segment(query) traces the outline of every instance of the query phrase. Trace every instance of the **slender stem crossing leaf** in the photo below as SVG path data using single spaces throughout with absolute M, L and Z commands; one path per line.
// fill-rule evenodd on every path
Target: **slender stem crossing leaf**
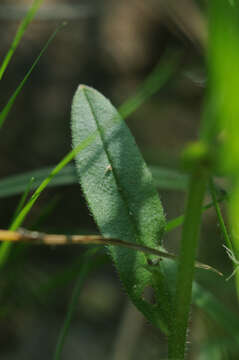
M 53 169 L 53 167 L 45 167 L 40 169 L 31 171 L 16 175 L 12 175 L 6 178 L 0 179 L 0 198 L 16 195 L 21 193 L 25 190 L 27 183 L 28 185 L 29 178 L 34 178 L 34 181 L 29 188 L 33 189 L 37 188 L 41 183 L 49 174 Z M 186 175 L 182 174 L 175 170 L 170 169 L 159 166 L 148 166 L 152 174 L 154 181 L 156 187 L 160 189 L 171 190 L 185 190 L 187 186 L 188 180 Z M 48 186 L 56 186 L 69 185 L 73 184 L 78 183 L 78 179 L 75 167 L 73 164 L 68 164 L 51 181 Z
M 30 199 L 18 215 L 15 220 L 10 229 L 15 230 L 22 224 L 25 218 L 40 195 L 42 191 L 46 188 L 60 171 L 75 157 L 77 153 L 81 151 L 88 146 L 93 143 L 96 138 L 97 132 L 98 131 L 88 136 L 88 138 L 83 141 L 78 147 L 67 154 L 46 176 L 41 182 L 34 193 Z M 1 244 L 0 255 L 2 249 L 5 254 L 9 254 L 9 251 L 6 253 L 4 249 L 9 249 L 9 243 Z M 160 82 L 158 87 L 154 85 L 154 92 L 151 92 L 151 95 L 160 89 L 162 85 L 162 82 Z M 127 116 L 136 109 L 135 105 L 134 107 L 130 107 L 130 111 L 127 111 Z M 7 255 L 3 257 L 7 260 Z M 142 88 L 145 88 L 144 83 Z M 131 99 L 134 100 L 134 95 Z M 175 68 L 170 69 L 173 71 Z M 146 82 L 147 84 L 147 77 Z M 0 116 L 1 119 L 1 113 Z

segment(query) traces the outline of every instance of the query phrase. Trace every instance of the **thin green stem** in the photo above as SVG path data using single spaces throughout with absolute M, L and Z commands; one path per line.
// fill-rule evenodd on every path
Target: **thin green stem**
M 31 178 L 24 192 L 21 197 L 17 207 L 14 214 L 13 218 L 10 225 L 9 230 L 12 230 L 12 226 L 14 223 L 14 221 L 17 216 L 20 212 L 23 207 L 27 197 L 31 189 L 31 186 L 34 180 L 34 178 Z M 12 247 L 14 244 L 9 242 L 5 242 L 0 245 L 0 267 L 3 267 L 5 264 L 7 260 Z
M 27 215 L 39 197 L 41 193 L 47 186 L 54 176 L 60 172 L 62 168 L 68 164 L 76 155 L 80 151 L 90 144 L 94 140 L 96 136 L 96 132 L 86 138 L 78 147 L 74 149 L 65 156 L 55 167 L 51 172 L 47 178 L 39 185 L 29 200 L 16 217 L 10 227 L 9 230 L 15 231 L 20 227 L 24 220 Z M 10 242 L 4 242 L 0 248 L 0 268 L 5 265 L 10 252 L 11 246 Z
M 44 190 L 55 175 L 60 172 L 62 168 L 68 164 L 76 155 L 79 151 L 83 150 L 86 147 L 95 139 L 97 132 L 94 132 L 83 141 L 79 144 L 79 146 L 68 153 L 56 166 L 51 172 L 47 178 L 40 184 L 33 194 L 28 202 L 21 211 L 16 218 L 11 228 L 11 230 L 15 230 L 21 225 L 24 220 L 26 216 L 33 206 L 43 190 Z
M 182 225 L 184 221 L 185 216 L 183 215 L 181 215 L 167 222 L 165 229 L 165 232 L 169 232 Z M 210 208 L 214 206 L 214 202 L 209 202 L 209 203 L 204 206 L 203 206 L 202 210 L 203 212 Z M 227 197 L 227 195 L 223 195 L 216 199 L 217 201 L 217 203 L 224 201 Z
M 61 355 L 65 340 L 66 337 L 69 329 L 72 318 L 77 306 L 79 296 L 86 279 L 92 267 L 92 261 L 90 261 L 90 259 L 98 250 L 98 248 L 95 248 L 88 250 L 84 257 L 84 258 L 77 281 L 72 294 L 72 298 L 69 304 L 68 310 L 66 315 L 65 320 L 61 329 L 58 340 L 54 356 L 54 360 L 59 360 Z
M 203 168 L 199 167 L 199 169 L 194 171 L 190 179 L 189 192 L 182 234 L 182 238 L 179 256 L 179 261 L 177 281 L 176 290 L 174 310 L 172 318 L 171 331 L 169 338 L 169 359 L 180 360 L 184 359 L 186 336 L 191 302 L 192 290 L 192 285 L 194 273 L 194 266 L 200 229 L 202 209 L 202 205 L 208 179 L 208 174 Z
M 145 80 L 142 86 L 136 91 L 135 95 L 124 102 L 118 109 L 118 111 L 123 118 L 127 117 L 140 107 L 143 103 L 159 90 L 170 78 L 175 73 L 177 68 L 178 68 L 180 55 L 178 54 L 171 54 L 167 51 L 159 63 L 155 68 Z
M 89 136 L 76 148 L 67 154 L 56 166 L 50 173 L 48 177 L 44 179 L 41 183 L 37 188 L 30 199 L 15 219 L 10 229 L 11 230 L 16 230 L 20 226 L 42 192 L 54 177 L 56 175 L 75 157 L 77 153 L 85 148 L 93 142 L 97 135 L 97 130 Z M 124 117 L 129 115 L 136 110 L 136 106 L 129 106 L 129 104 L 136 104 L 141 105 L 142 101 L 142 96 L 140 101 L 135 101 L 134 98 L 138 96 L 137 94 L 134 96 L 124 104 L 120 108 L 123 113 L 122 116 Z M 1 245 L 0 250 L 0 267 L 5 264 L 9 255 L 11 246 L 10 242 L 6 242 Z M 140 92 L 144 93 L 144 100 L 148 99 L 147 98 L 145 91 L 149 90 L 151 81 L 151 75 L 149 75 L 145 82 L 142 86 L 142 90 L 139 90 L 139 94 Z M 162 86 L 164 82 L 159 81 L 158 85 L 154 84 L 154 85 L 150 94 L 151 96 L 159 90 Z M 46 49 L 47 44 L 45 46 L 29 71 L 33 71 L 33 66 L 35 66 L 40 57 Z M 168 76 L 173 74 L 174 68 L 171 66 Z M 19 87 L 13 95 L 14 99 L 12 100 L 14 101 L 16 97 L 14 94 L 18 94 Z M 55 31 L 48 42 L 48 45 L 51 38 L 51 41 L 56 33 Z M 0 113 L 0 128 L 1 126 L 1 119 L 2 113 Z M 159 78 L 160 76 L 159 68 L 157 74 Z M 11 98 L 10 100 L 10 104 L 12 107 Z M 19 86 L 23 86 L 22 82 Z M 175 67 L 177 63 L 175 60 Z M 161 74 L 163 71 L 161 68 Z M 60 30 L 58 28 L 56 31 Z M 4 117 L 2 121 L 4 121 Z
M 237 257 L 233 248 L 233 245 L 229 234 L 226 227 L 221 211 L 216 195 L 216 188 L 212 178 L 211 178 L 209 183 L 210 191 L 215 209 L 218 219 L 220 227 L 224 237 L 227 248 L 226 247 L 226 252 L 228 256 L 232 262 L 233 269 L 234 269 L 232 273 L 227 279 L 228 280 L 236 274 L 236 278 L 237 292 L 239 294 L 239 285 L 238 269 L 239 263 Z
M 210 191 L 215 209 L 218 219 L 220 227 L 224 237 L 227 246 L 233 253 L 233 248 L 231 240 L 225 224 L 221 211 L 217 198 L 216 189 L 212 177 L 209 182 L 209 185 Z
M 15 218 L 20 212 L 23 207 L 30 192 L 35 179 L 33 178 L 35 177 L 31 177 L 21 197 L 17 207 L 14 213 L 11 223 L 13 223 Z
M 10 48 L 6 55 L 0 68 L 0 80 L 1 80 L 6 69 L 18 45 L 28 26 L 31 22 L 39 8 L 43 1 L 44 0 L 35 0 L 32 5 L 29 9 L 26 15 L 20 24 L 17 31 Z
M 49 38 L 37 57 L 30 68 L 27 73 L 14 92 L 7 103 L 4 107 L 0 114 L 0 128 L 1 128 L 16 99 L 17 95 L 18 96 L 22 89 L 24 85 L 28 79 L 42 56 L 47 49 L 49 45 L 55 37 L 59 31 L 67 23 L 61 23 L 63 24 L 59 25 Z

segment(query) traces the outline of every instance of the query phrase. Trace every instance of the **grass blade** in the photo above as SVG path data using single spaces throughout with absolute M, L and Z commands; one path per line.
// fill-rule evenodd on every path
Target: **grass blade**
M 21 197 L 18 205 L 14 213 L 12 222 L 13 224 L 14 220 L 16 217 L 20 212 L 24 205 L 26 201 L 27 197 L 29 194 L 31 190 L 31 188 L 34 182 L 34 177 L 31 177 Z
M 41 183 L 49 174 L 52 171 L 53 167 L 46 167 L 40 169 L 27 172 L 20 174 L 7 177 L 0 180 L 0 198 L 3 198 L 19 194 L 23 192 L 28 182 L 29 178 L 34 177 L 34 182 L 30 185 L 30 189 L 36 189 Z M 178 171 L 162 167 L 156 166 L 148 166 L 153 176 L 154 182 L 156 187 L 161 189 L 170 190 L 182 190 L 186 189 L 188 180 L 187 176 L 178 172 Z M 49 186 L 56 186 L 69 185 L 73 184 L 78 183 L 78 180 L 75 167 L 73 164 L 69 164 L 62 169 L 61 172 L 56 175 L 49 184 Z
M 19 194 L 23 192 L 30 177 L 32 177 L 36 180 L 31 185 L 31 189 L 37 188 L 41 183 L 51 172 L 54 167 L 46 167 L 36 170 L 35 170 L 21 174 L 7 177 L 0 180 L 0 198 L 3 198 Z M 69 164 L 62 169 L 61 172 L 56 175 L 49 184 L 49 186 L 55 186 L 68 185 L 72 184 L 77 183 L 77 177 L 75 168 L 73 164 Z
M 143 86 L 141 86 L 133 97 L 132 97 L 119 107 L 118 111 L 123 118 L 126 118 L 136 110 L 146 101 L 153 95 L 158 92 L 161 87 L 165 84 L 176 70 L 179 62 L 179 54 L 170 54 L 166 52 L 162 59 L 149 76 L 145 79 Z
M 217 198 L 217 194 L 215 185 L 212 178 L 211 177 L 209 184 L 210 191 L 213 202 L 214 207 L 218 218 L 219 224 L 225 240 L 225 242 L 228 248 L 233 252 L 233 248 L 230 237 L 225 224 L 221 211 Z
M 181 215 L 167 222 L 165 230 L 167 232 L 169 232 L 182 225 L 184 221 L 184 215 Z M 203 206 L 202 210 L 203 212 L 210 208 L 214 206 L 214 202 L 209 202 L 209 203 L 204 206 Z M 217 202 L 221 202 L 227 199 L 229 197 L 225 194 L 223 195 L 221 195 L 217 200 Z
M 222 330 L 226 331 L 228 335 L 234 335 L 239 333 L 239 327 L 238 314 L 232 311 L 215 296 L 208 290 L 202 285 L 195 281 L 194 280 L 192 290 L 192 303 L 202 310 L 218 325 L 222 328 Z M 176 263 L 171 260 L 164 263 L 165 270 L 167 274 L 167 278 L 170 285 L 170 292 L 175 293 L 177 277 L 177 267 Z M 223 283 L 221 285 L 223 289 L 225 283 L 225 279 L 221 278 Z M 239 337 L 236 342 L 239 344 Z
M 49 38 L 48 40 L 42 49 L 34 62 L 27 73 L 24 78 L 20 83 L 1 112 L 0 115 L 0 128 L 3 126 L 4 122 L 14 103 L 17 97 L 21 91 L 24 85 L 28 79 L 42 56 L 47 49 L 49 45 L 64 25 L 65 27 L 65 23 L 64 23 L 60 25 L 59 25 Z
M 56 273 L 46 281 L 40 283 L 37 292 L 40 299 L 48 301 L 48 297 L 56 293 L 59 289 L 64 287 L 71 281 L 76 279 L 82 267 L 82 264 L 85 258 L 86 254 L 85 252 L 84 254 L 79 256 L 72 261 L 66 268 L 61 270 Z M 97 257 L 94 257 L 94 263 L 95 267 L 102 266 L 111 262 L 110 257 L 104 252 L 100 252 L 101 249 L 97 247 L 98 250 Z
M 15 211 L 12 222 L 11 221 L 10 229 L 12 228 L 12 224 L 13 224 L 17 216 L 20 212 L 23 207 L 27 197 L 30 191 L 31 185 L 34 180 L 35 179 L 31 178 L 27 185 L 23 194 L 20 199 L 19 203 Z M 0 268 L 3 267 L 7 260 L 9 254 L 13 245 L 13 243 L 11 244 L 7 242 L 5 242 L 0 245 Z
M 50 182 L 54 176 L 60 172 L 72 159 L 76 156 L 77 152 L 82 150 L 83 148 L 88 146 L 93 140 L 94 136 L 92 135 L 78 146 L 78 148 L 73 150 L 64 157 L 51 172 L 48 177 L 44 179 L 44 180 L 38 187 L 33 194 L 29 200 L 20 212 L 16 217 L 8 230 L 17 230 L 22 223 L 42 192 Z M 10 252 L 11 246 L 9 242 L 5 242 L 1 244 L 0 251 L 0 268 L 5 265 Z
M 69 329 L 72 318 L 76 309 L 78 303 L 78 299 L 83 286 L 88 275 L 94 265 L 93 261 L 92 260 L 92 256 L 96 253 L 98 249 L 94 248 L 89 250 L 84 255 L 84 260 L 83 258 L 82 266 L 80 270 L 78 279 L 75 286 L 72 294 L 72 298 L 69 304 L 68 310 L 66 315 L 65 320 L 61 329 L 58 340 L 53 360 L 59 360 L 61 355 L 65 340 L 66 337 Z
M 92 136 L 90 136 L 86 139 L 76 148 L 67 154 L 56 166 L 50 173 L 47 178 L 44 179 L 34 192 L 30 199 L 18 215 L 15 220 L 10 229 L 11 230 L 16 230 L 23 222 L 28 213 L 39 197 L 41 193 L 47 186 L 54 177 L 75 157 L 77 153 L 81 151 L 89 145 L 93 141 L 96 136 L 94 133 Z
M 26 15 L 20 24 L 17 31 L 14 39 L 9 50 L 6 55 L 0 68 L 0 80 L 1 80 L 6 69 L 18 45 L 28 26 L 30 24 L 39 8 L 43 1 L 44 0 L 34 0 L 33 4 L 32 5 L 29 9 Z
M 176 170 L 162 167 L 160 166 L 149 166 L 149 168 L 152 174 L 154 181 L 156 187 L 160 189 L 167 190 L 180 190 L 182 191 L 187 189 L 188 185 L 188 176 Z
M 192 299 L 194 304 L 201 308 L 217 323 L 225 330 L 231 335 L 238 334 L 239 330 L 239 319 L 238 315 L 231 311 L 214 296 L 210 291 L 206 290 L 203 286 L 198 284 L 194 282 L 193 287 Z M 239 346 L 239 338 L 237 338 L 237 342 Z
M 97 131 L 89 135 L 87 139 L 80 143 L 78 147 L 70 152 L 60 161 L 43 181 L 39 185 L 28 202 L 27 203 L 15 219 L 9 230 L 16 230 L 23 222 L 28 213 L 31 209 L 34 204 L 37 200 L 41 193 L 49 184 L 56 175 L 75 157 L 77 153 L 81 151 L 91 144 L 95 141 L 97 135 Z M 1 265 L 1 257 L 3 254 L 4 260 L 4 264 L 9 254 L 9 250 L 10 246 L 8 242 L 1 244 L 0 253 L 0 267 Z M 137 108 L 131 106 L 131 110 L 126 112 L 128 115 L 133 112 Z M 153 89 L 156 91 L 156 87 Z M 133 95 L 132 99 L 135 97 Z M 173 73 L 173 68 L 172 71 Z M 143 86 L 144 88 L 144 83 Z

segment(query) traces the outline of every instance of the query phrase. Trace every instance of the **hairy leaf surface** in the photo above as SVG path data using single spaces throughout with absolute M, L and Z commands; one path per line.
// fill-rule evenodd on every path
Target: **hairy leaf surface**
M 73 100 L 72 111 L 72 126 L 73 148 L 77 147 L 80 143 L 92 133 L 96 134 L 95 141 L 76 156 L 76 166 L 79 179 L 90 209 L 103 236 L 125 240 L 153 247 L 159 246 L 165 227 L 165 219 L 162 206 L 150 173 L 127 126 L 111 103 L 102 95 L 94 89 L 81 85 L 77 90 Z M 154 323 L 167 331 L 169 316 L 166 311 L 165 296 L 160 297 L 159 290 L 153 292 L 156 296 L 156 304 L 144 300 L 144 289 L 155 286 L 152 273 L 146 269 L 147 259 L 145 254 L 128 249 L 109 246 L 109 250 L 122 281 L 129 295 L 138 308 Z

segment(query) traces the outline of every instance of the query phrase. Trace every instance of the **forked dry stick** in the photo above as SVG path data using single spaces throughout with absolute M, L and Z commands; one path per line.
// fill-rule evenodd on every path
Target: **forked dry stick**
M 155 255 L 159 257 L 177 260 L 177 255 L 164 251 L 141 245 L 125 241 L 119 239 L 105 238 L 99 235 L 74 235 L 52 234 L 48 234 L 35 231 L 31 231 L 21 228 L 18 231 L 0 230 L 0 241 L 23 242 L 29 242 L 33 244 L 60 245 L 74 244 L 89 245 L 110 245 L 123 247 L 128 248 L 148 254 Z M 208 265 L 195 261 L 195 267 L 215 272 L 221 276 L 224 275 L 216 269 Z

